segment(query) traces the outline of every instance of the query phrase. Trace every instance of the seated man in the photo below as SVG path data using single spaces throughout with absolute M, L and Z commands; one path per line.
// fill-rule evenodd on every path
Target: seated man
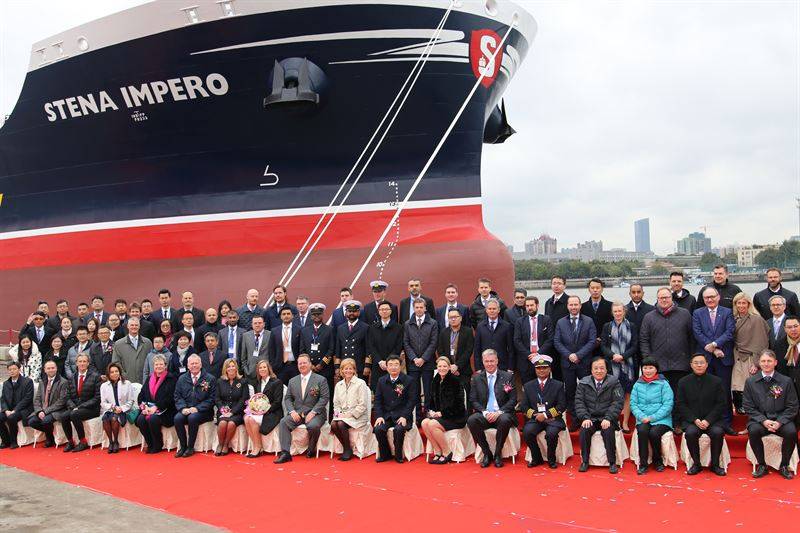
M 102 384 L 100 374 L 90 368 L 90 359 L 87 351 L 78 355 L 76 359 L 76 373 L 69 381 L 69 396 L 67 401 L 68 413 L 61 421 L 63 430 L 68 442 L 62 452 L 81 452 L 89 448 L 86 438 L 83 422 L 100 416 L 100 388 Z M 78 444 L 74 446 L 72 440 L 73 426 L 77 434 Z
M 753 477 L 758 478 L 765 476 L 768 472 L 764 456 L 762 437 L 772 434 L 782 438 L 781 459 L 779 472 L 786 480 L 794 477 L 789 468 L 789 463 L 797 443 L 797 432 L 794 420 L 798 412 L 798 397 L 791 379 L 775 371 L 777 360 L 774 352 L 770 350 L 763 350 L 758 361 L 761 371 L 747 379 L 744 389 L 743 409 L 750 418 L 748 425 L 749 441 L 757 461 Z
M 509 432 L 517 423 L 515 413 L 516 395 L 513 374 L 509 372 L 497 369 L 499 362 L 497 352 L 492 349 L 487 349 L 482 352 L 483 371 L 478 373 L 472 378 L 470 391 L 469 402 L 475 412 L 468 417 L 467 425 L 474 440 L 484 453 L 481 462 L 482 469 L 488 467 L 493 460 L 496 467 L 503 467 L 502 450 Z M 495 451 L 490 450 L 485 434 L 485 430 L 490 428 L 497 428 Z
M 418 379 L 414 379 L 405 374 L 401 374 L 401 361 L 399 355 L 389 355 L 385 360 L 386 369 L 388 373 L 379 379 L 375 394 L 375 413 L 376 417 L 374 431 L 379 447 L 379 451 L 376 462 L 390 461 L 393 457 L 388 439 L 388 429 L 393 428 L 393 438 L 395 446 L 395 460 L 399 463 L 403 463 L 403 446 L 405 433 L 412 428 L 413 414 L 419 400 Z
M 176 458 L 184 458 L 191 457 L 194 453 L 194 448 L 199 426 L 213 420 L 217 378 L 202 370 L 202 363 L 199 355 L 193 354 L 187 358 L 187 372 L 181 374 L 177 381 L 174 394 L 176 413 L 174 417 L 174 425 L 180 444 L 179 448 L 175 455 Z
M 17 442 L 18 422 L 26 423 L 28 418 L 33 413 L 33 404 L 34 388 L 32 379 L 20 375 L 20 366 L 18 362 L 11 361 L 7 365 L 9 377 L 3 384 L 0 399 L 0 441 L 0 448 L 18 448 Z
M 599 430 L 602 436 L 608 460 L 610 473 L 615 474 L 620 470 L 616 462 L 616 452 L 615 433 L 618 428 L 619 417 L 623 406 L 625 395 L 621 385 L 616 377 L 608 373 L 607 362 L 603 357 L 596 357 L 591 364 L 591 375 L 585 377 L 580 380 L 577 386 L 575 398 L 575 412 L 577 419 L 580 423 L 580 432 L 581 464 L 578 472 L 586 472 L 589 467 L 590 448 L 593 435 Z
M 543 464 L 543 460 L 537 441 L 537 435 L 544 430 L 547 446 L 547 461 L 550 468 L 556 468 L 556 448 L 560 431 L 567 429 L 562 415 L 566 409 L 566 397 L 564 384 L 560 381 L 551 378 L 551 367 L 553 360 L 549 355 L 537 354 L 533 362 L 536 375 L 536 379 L 530 381 L 524 385 L 524 395 L 520 405 L 520 410 L 525 416 L 527 420 L 523 429 L 523 436 L 531 454 L 531 459 L 528 464 L 528 468 Z
M 40 383 L 34 397 L 33 413 L 28 419 L 28 425 L 36 430 L 44 433 L 46 438 L 44 447 L 47 448 L 55 446 L 53 431 L 54 422 L 63 420 L 68 414 L 67 401 L 69 394 L 69 385 L 66 379 L 59 374 L 57 364 L 51 360 L 44 363 L 44 378 Z
M 678 383 L 675 402 L 675 411 L 685 435 L 686 443 L 693 462 L 692 467 L 687 471 L 687 475 L 696 475 L 701 471 L 699 441 L 702 434 L 707 434 L 711 441 L 711 457 L 710 468 L 716 475 L 725 476 L 725 470 L 718 465 L 724 440 L 725 424 L 723 417 L 727 404 L 726 392 L 721 379 L 708 373 L 708 361 L 703 353 L 693 355 L 690 364 L 693 373 L 682 378 Z
M 316 448 L 321 428 L 327 420 L 326 409 L 329 403 L 330 393 L 326 379 L 312 371 L 310 355 L 300 354 L 297 358 L 297 366 L 300 374 L 292 377 L 289 381 L 284 399 L 284 412 L 288 413 L 279 424 L 279 438 L 282 451 L 273 463 L 280 464 L 291 461 L 291 432 L 300 425 L 305 424 L 308 434 L 309 441 L 306 456 L 310 458 L 316 457 Z

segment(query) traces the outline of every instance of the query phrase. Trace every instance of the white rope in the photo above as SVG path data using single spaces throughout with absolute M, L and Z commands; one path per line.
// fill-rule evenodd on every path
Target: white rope
M 389 222 L 370 253 L 353 279 L 350 285 L 352 288 L 357 283 L 360 277 L 396 221 L 405 207 L 421 181 L 427 172 L 475 93 L 486 76 L 486 71 L 485 69 L 477 80 L 430 157 L 403 200 L 398 206 L 392 218 Z M 511 31 L 517 22 L 518 14 L 514 13 L 512 20 L 507 30 L 500 43 L 497 47 L 492 57 L 494 62 L 498 60 L 497 56 L 502 50 L 503 46 Z
M 357 183 L 360 179 L 385 138 L 418 79 L 420 74 L 441 34 L 445 24 L 457 0 L 451 0 L 449 6 L 403 84 L 345 179 L 309 234 L 306 240 L 277 284 L 282 285 L 288 285 L 299 271 L 339 212 Z M 359 165 L 401 97 L 402 101 L 395 111 L 394 115 L 353 183 L 334 211 L 327 223 L 298 264 L 298 260 L 319 228 L 322 222 L 330 212 L 332 207 Z M 273 298 L 271 294 L 266 304 L 268 307 L 272 302 Z

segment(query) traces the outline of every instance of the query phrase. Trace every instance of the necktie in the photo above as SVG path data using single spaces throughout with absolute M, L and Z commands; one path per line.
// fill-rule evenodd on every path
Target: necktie
M 417 319 L 417 324 L 418 328 L 422 328 L 421 327 L 423 320 L 420 318 Z
M 494 374 L 488 376 L 488 393 L 487 410 L 494 413 L 496 404 L 497 404 L 494 390 L 495 376 Z
M 349 332 L 352 332 L 353 330 L 353 324 L 351 323 L 349 323 Z
M 38 328 L 37 331 L 37 337 L 39 342 L 41 342 L 43 338 L 44 334 L 43 332 L 43 328 Z
M 134 349 L 137 349 L 138 345 L 138 338 L 134 337 L 130 337 L 131 343 Z
M 102 351 L 105 353 L 107 350 L 107 343 L 101 343 L 102 347 Z
M 449 312 L 456 309 L 455 306 L 452 305 L 448 307 L 448 311 L 447 311 L 449 315 Z
M 304 327 L 306 319 L 306 316 L 304 315 L 303 314 L 300 318 L 301 323 L 301 327 Z
M 495 321 L 491 321 L 490 323 L 490 327 L 493 332 L 495 331 L 496 323 Z
M 291 349 L 289 337 L 290 328 L 284 325 L 283 330 L 282 338 L 283 342 L 283 359 L 284 363 L 288 362 L 288 353 Z
M 773 377 L 771 375 L 767 375 L 763 377 L 765 378 L 764 379 L 765 383 L 769 384 L 773 381 Z
M 780 328 L 780 320 L 778 319 L 774 319 L 774 336 L 777 338 L 779 334 Z
M 78 396 L 80 396 L 84 382 L 85 377 L 84 375 L 80 375 L 78 380 L 77 391 Z
M 530 342 L 531 346 L 538 346 L 538 336 L 536 318 L 531 316 L 530 321 L 531 335 Z
M 193 383 L 193 387 L 197 385 L 197 376 L 194 376 L 193 374 L 192 379 Z
M 596 381 L 596 390 L 599 392 L 602 385 L 602 382 Z
M 255 342 L 256 352 L 260 351 L 259 350 L 260 344 L 260 333 L 256 333 L 255 336 Z
M 169 320 L 170 318 L 170 311 L 167 307 L 167 309 L 165 309 L 163 314 L 164 314 L 165 319 Z
M 95 318 L 99 321 L 101 321 L 102 315 L 100 313 L 96 313 Z
M 544 381 L 539 381 L 540 391 L 544 391 L 545 383 Z
M 710 310 L 710 314 L 711 324 L 713 328 L 715 325 L 716 314 L 716 310 L 714 309 L 712 310 Z
M 49 402 L 50 394 L 53 381 L 52 379 L 48 379 L 48 382 L 45 391 L 44 400 L 43 404 L 45 409 L 46 407 L 47 409 Z
M 592 305 L 594 311 L 597 312 L 599 306 L 599 302 L 593 302 Z
M 233 328 L 229 328 L 228 343 L 228 353 L 230 354 L 234 353 L 235 330 L 234 328 Z
M 307 384 L 307 377 L 302 377 L 301 382 L 301 397 L 305 397 L 306 388 Z
M 571 320 L 573 333 L 576 333 L 577 331 L 577 317 L 574 317 L 574 316 L 569 319 Z
M 209 353 L 209 366 L 213 365 L 214 359 L 214 353 L 215 352 L 211 351 Z

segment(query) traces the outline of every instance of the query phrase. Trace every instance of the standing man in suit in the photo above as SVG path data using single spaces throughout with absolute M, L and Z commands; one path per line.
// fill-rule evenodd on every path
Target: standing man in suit
M 276 285 L 273 289 L 273 303 L 265 308 L 264 313 L 265 324 L 268 330 L 272 330 L 282 324 L 281 316 L 281 312 L 284 307 L 291 309 L 293 317 L 298 315 L 296 307 L 290 304 L 287 299 L 288 295 L 287 288 L 283 285 Z
M 380 378 L 387 374 L 387 360 L 390 355 L 400 356 L 403 350 L 404 327 L 392 318 L 393 309 L 390 303 L 384 301 L 379 304 L 378 308 L 379 318 L 378 322 L 371 324 L 367 333 L 366 346 L 367 353 L 372 362 L 371 387 L 374 393 L 377 389 Z
M 179 448 L 175 455 L 176 458 L 187 458 L 193 455 L 196 438 L 200 425 L 213 419 L 216 394 L 216 388 L 217 378 L 204 371 L 202 367 L 202 363 L 198 355 L 194 354 L 187 358 L 187 371 L 178 378 L 174 393 L 176 413 L 174 417 L 174 426 L 180 443 Z
M 774 350 L 778 342 L 787 335 L 784 327 L 786 319 L 786 299 L 781 295 L 776 295 L 769 297 L 768 306 L 770 313 L 770 317 L 766 319 L 769 328 L 768 335 L 770 349 Z
M 228 358 L 224 352 L 219 349 L 219 339 L 216 333 L 210 331 L 205 333 L 204 340 L 206 350 L 199 354 L 203 371 L 208 373 L 217 378 L 222 377 L 222 371 L 225 360 Z
M 506 309 L 506 305 L 496 292 L 492 290 L 491 280 L 487 278 L 480 278 L 478 281 L 478 293 L 475 298 L 469 309 L 469 313 L 472 327 L 476 329 L 479 323 L 486 318 L 486 312 L 485 307 L 490 299 L 495 299 L 499 304 L 500 309 L 499 316 L 503 315 Z M 475 362 L 478 367 L 481 359 L 476 356 Z
M 726 434 L 733 435 L 737 434 L 732 430 L 731 388 L 732 370 L 734 362 L 733 354 L 735 323 L 732 312 L 729 308 L 721 306 L 719 292 L 713 287 L 707 287 L 703 293 L 704 307 L 699 307 L 693 315 L 692 324 L 693 332 L 696 342 L 695 353 L 704 353 L 709 361 L 709 372 L 721 379 L 726 395 L 727 407 L 723 415 Z
M 729 273 L 726 264 L 719 264 L 713 267 L 713 283 L 702 287 L 698 293 L 695 310 L 703 307 L 707 304 L 704 298 L 705 291 L 712 288 L 716 290 L 719 296 L 719 305 L 728 309 L 733 309 L 733 298 L 742 290 L 736 285 L 729 282 L 728 277 Z
M 300 329 L 302 329 L 311 324 L 309 313 L 309 299 L 305 296 L 301 295 L 296 298 L 295 302 L 297 313 L 293 319 Z
M 181 297 L 182 301 L 182 306 L 173 316 L 173 331 L 179 329 L 183 323 L 182 319 L 186 313 L 190 313 L 193 318 L 193 325 L 198 326 L 203 324 L 205 318 L 204 313 L 202 310 L 195 307 L 194 302 L 193 293 L 189 291 L 183 292 Z M 200 340 L 200 346 L 195 346 L 195 348 L 198 352 L 202 350 L 202 340 Z
M 514 344 L 516 355 L 516 362 L 515 367 L 520 376 L 522 385 L 536 378 L 535 362 L 540 360 L 539 354 L 553 355 L 554 346 L 553 342 L 554 330 L 549 316 L 538 314 L 539 301 L 536 296 L 528 296 L 525 300 L 526 316 L 518 320 L 514 326 Z M 548 366 L 548 372 L 550 372 L 552 361 Z
M 378 442 L 379 449 L 376 462 L 380 463 L 394 459 L 399 463 L 403 462 L 403 446 L 405 434 L 413 425 L 413 413 L 419 401 L 419 395 L 418 382 L 407 375 L 401 373 L 401 361 L 398 355 L 392 355 L 387 358 L 386 363 L 388 374 L 380 378 L 375 395 L 375 413 L 374 434 Z M 388 429 L 393 428 L 395 455 L 392 454 L 388 439 Z
M 580 313 L 581 305 L 579 296 L 569 296 L 567 302 L 569 315 L 560 319 L 556 326 L 556 331 L 554 337 L 554 348 L 560 359 L 565 388 L 568 410 L 572 416 L 570 432 L 578 430 L 578 422 L 575 416 L 574 407 L 574 402 L 577 385 L 577 381 L 589 374 L 589 364 L 594 348 L 597 335 L 593 321 L 588 317 Z
M 334 309 L 330 319 L 334 332 L 338 331 L 339 326 L 347 322 L 344 306 L 345 302 L 352 300 L 352 290 L 348 287 L 344 287 L 340 289 L 340 303 L 338 307 Z
M 482 468 L 486 468 L 494 461 L 495 467 L 503 467 L 502 450 L 509 432 L 517 424 L 515 412 L 516 396 L 513 374 L 509 372 L 498 369 L 498 355 L 493 349 L 487 349 L 481 354 L 483 371 L 476 374 L 472 379 L 469 402 L 474 412 L 467 418 L 467 425 L 475 443 L 481 448 L 483 455 L 480 464 Z M 484 431 L 490 428 L 497 428 L 495 450 L 490 450 Z
M 576 390 L 575 403 L 575 411 L 576 417 L 581 423 L 580 437 L 581 461 L 579 472 L 584 472 L 588 471 L 591 442 L 595 432 L 600 431 L 603 439 L 609 465 L 609 473 L 614 474 L 618 473 L 619 468 L 616 462 L 616 450 L 615 433 L 618 428 L 618 421 L 624 402 L 624 390 L 615 376 L 609 374 L 606 359 L 599 357 L 593 360 L 591 364 L 591 374 L 581 379 Z
M 517 320 L 527 315 L 525 304 L 525 300 L 527 296 L 527 291 L 524 289 L 515 289 L 513 305 L 507 308 L 502 317 L 513 326 L 516 324 Z
M 345 358 L 351 358 L 356 361 L 357 369 L 357 376 L 368 382 L 371 372 L 372 360 L 366 348 L 366 339 L 369 326 L 359 319 L 362 305 L 359 300 L 348 300 L 344 305 L 346 316 L 346 322 L 338 327 L 336 334 L 336 350 L 334 360 L 334 381 L 338 382 L 341 377 L 339 373 L 339 365 Z
M 259 304 L 259 291 L 255 289 L 249 289 L 246 294 L 246 302 L 241 307 L 236 310 L 239 318 L 239 324 L 245 331 L 252 329 L 252 320 L 254 316 L 263 316 L 265 311 Z
M 195 326 L 196 322 L 195 321 L 194 314 L 190 311 L 185 311 L 182 309 L 176 312 L 176 315 L 180 315 L 180 327 L 173 327 L 173 330 L 176 334 L 182 331 L 186 332 L 190 336 L 191 344 L 196 353 L 199 353 L 204 350 L 204 343 L 201 335 Z M 176 347 L 177 336 L 173 335 L 172 348 Z
M 774 314 L 771 312 L 770 303 L 771 299 L 775 296 L 782 296 L 784 300 L 789 315 L 796 316 L 800 313 L 800 306 L 797 295 L 792 291 L 782 286 L 782 274 L 780 270 L 774 267 L 768 269 L 766 272 L 767 287 L 754 295 L 753 300 L 755 308 L 765 320 L 770 320 Z
M 684 274 L 679 271 L 674 271 L 670 273 L 669 282 L 673 300 L 676 305 L 692 314 L 696 306 L 696 298 L 688 292 L 683 286 L 684 282 Z
M 225 352 L 228 358 L 235 358 L 240 362 L 239 352 L 241 348 L 241 341 L 246 329 L 239 326 L 239 315 L 238 311 L 231 309 L 227 315 L 226 325 L 218 332 L 220 341 L 219 345 Z
M 152 342 L 139 334 L 140 322 L 138 318 L 129 318 L 128 335 L 114 342 L 114 346 L 112 358 L 112 362 L 117 362 L 122 366 L 124 375 L 131 381 L 140 384 L 143 374 L 144 367 L 148 354 L 152 349 Z
M 447 357 L 451 362 L 451 372 L 458 378 L 468 397 L 470 392 L 470 385 L 473 372 L 471 360 L 474 350 L 474 334 L 463 316 L 455 306 L 447 311 L 449 326 L 440 331 L 438 343 L 438 355 Z
M 105 373 L 108 366 L 112 361 L 113 357 L 114 344 L 110 339 L 111 332 L 108 326 L 100 326 L 97 333 L 99 341 L 89 348 L 90 360 L 90 365 L 94 370 L 100 374 L 102 382 L 107 380 Z
M 139 334 L 151 341 L 151 343 L 156 331 L 155 326 L 147 319 L 142 314 L 142 310 L 139 304 L 135 302 L 132 302 L 129 308 L 129 317 L 131 317 L 139 319 L 140 325 Z
M 545 314 L 549 317 L 554 325 L 562 318 L 568 315 L 567 302 L 569 295 L 565 292 L 566 284 L 566 278 L 556 275 L 551 278 L 551 288 L 553 292 L 552 296 L 548 298 L 545 304 Z M 556 372 L 553 377 L 557 377 Z
M 154 323 L 153 312 L 153 305 L 151 300 L 146 298 L 142 300 L 140 306 L 140 320 L 145 320 L 150 323 L 153 327 L 154 334 L 155 336 L 155 331 L 159 327 Z
M 20 366 L 18 362 L 12 361 L 6 364 L 9 377 L 3 384 L 0 396 L 0 449 L 5 448 L 18 449 L 17 439 L 18 425 L 20 421 L 26 422 L 33 412 L 34 385 L 32 380 L 20 374 Z
M 39 352 L 43 355 L 47 353 L 51 347 L 50 345 L 52 338 L 56 333 L 47 329 L 45 325 L 47 318 L 43 312 L 39 311 L 34 311 L 28 318 L 27 322 L 21 329 L 19 335 L 20 340 L 24 336 L 29 336 L 39 349 Z
M 743 409 L 749 415 L 748 430 L 748 440 L 758 463 L 752 477 L 757 478 L 765 476 L 768 472 L 764 455 L 763 437 L 772 434 L 782 438 L 781 458 L 779 473 L 786 479 L 792 479 L 794 475 L 789 468 L 789 463 L 797 444 L 797 430 L 794 422 L 798 412 L 798 396 L 791 379 L 776 372 L 777 358 L 772 350 L 764 350 L 759 357 L 760 372 L 748 378 L 744 386 Z
M 83 422 L 99 416 L 100 412 L 100 387 L 102 383 L 99 374 L 89 368 L 89 356 L 85 353 L 81 353 L 76 360 L 77 373 L 69 382 L 69 395 L 67 401 L 68 412 L 61 421 L 67 443 L 63 450 L 65 452 L 81 452 L 89 448 L 86 438 Z M 78 444 L 73 445 L 73 426 L 77 434 Z
M 435 320 L 427 315 L 426 301 L 418 297 L 414 302 L 414 315 L 404 324 L 404 333 L 403 344 L 407 362 L 407 374 L 418 383 L 421 377 L 423 395 L 427 398 L 430 393 L 435 367 L 435 357 L 438 334 L 438 326 Z M 422 421 L 421 404 L 418 401 L 417 419 Z
M 128 315 L 128 304 L 126 300 L 118 297 L 115 301 L 114 313 L 118 316 L 122 325 L 125 326 L 127 321 Z
M 109 316 L 109 313 L 104 310 L 104 301 L 103 297 L 99 295 L 94 295 L 91 301 L 92 311 L 90 318 L 96 318 L 100 324 L 106 324 Z
M 34 400 L 33 413 L 28 419 L 27 425 L 45 434 L 45 448 L 55 447 L 54 433 L 54 423 L 68 418 L 68 409 L 67 402 L 69 395 L 69 382 L 58 373 L 58 368 L 55 361 L 49 360 L 43 364 L 44 377 L 35 393 Z M 98 389 L 98 415 L 99 413 L 99 387 Z
M 248 331 L 242 335 L 241 342 L 241 348 L 239 352 L 239 365 L 244 375 L 254 382 L 256 378 L 256 369 L 258 361 L 263 360 L 269 360 L 269 345 L 271 333 L 265 329 L 265 322 L 263 317 L 259 316 L 254 316 L 252 320 L 252 330 Z
M 553 360 L 549 355 L 539 354 L 534 363 L 536 378 L 526 383 L 523 388 L 524 394 L 519 410 L 525 415 L 526 420 L 523 430 L 523 437 L 531 453 L 531 460 L 527 463 L 529 468 L 543 464 L 543 460 L 536 436 L 544 430 L 547 447 L 547 458 L 548 466 L 552 469 L 557 468 L 556 457 L 556 449 L 560 431 L 567 429 L 562 416 L 566 409 L 566 397 L 563 383 L 551 378 L 551 367 Z
M 456 310 L 462 315 L 462 324 L 467 327 L 471 327 L 471 321 L 469 315 L 469 308 L 465 305 L 458 302 L 458 287 L 450 282 L 445 289 L 445 305 L 437 308 L 436 313 L 437 320 L 440 332 L 449 326 L 449 312 L 452 308 Z
M 416 278 L 411 278 L 408 282 L 409 297 L 402 299 L 400 303 L 399 314 L 399 322 L 403 323 L 413 317 L 414 313 L 414 308 L 413 304 L 420 299 L 424 300 L 428 316 L 436 320 L 436 312 L 434 303 L 432 299 L 426 296 L 421 293 L 421 281 Z
M 485 308 L 486 318 L 479 322 L 475 330 L 475 339 L 474 352 L 476 371 L 483 369 L 481 354 L 488 349 L 492 349 L 498 357 L 500 369 L 513 372 L 515 367 L 516 359 L 513 340 L 514 329 L 512 325 L 500 318 L 501 308 L 499 301 L 491 297 L 487 302 Z
M 629 292 L 631 300 L 626 306 L 626 313 L 625 317 L 632 323 L 636 325 L 637 330 L 641 330 L 641 325 L 645 315 L 656 308 L 654 306 L 644 301 L 644 290 L 642 284 L 631 284 Z
M 77 342 L 68 351 L 67 356 L 67 360 L 65 363 L 65 373 L 67 378 L 71 378 L 75 371 L 75 363 L 78 354 L 90 351 L 92 344 L 89 339 L 90 339 L 88 329 L 86 326 L 80 325 L 75 332 Z M 105 375 L 105 368 L 102 371 L 98 370 L 101 375 Z
M 587 285 L 591 297 L 581 305 L 581 314 L 589 317 L 594 322 L 595 330 L 598 335 L 593 352 L 594 356 L 602 355 L 599 335 L 604 325 L 613 319 L 611 307 L 611 302 L 607 300 L 602 296 L 603 290 L 605 285 L 603 281 L 597 278 L 592 278 Z
M 326 420 L 325 411 L 329 404 L 330 393 L 326 379 L 312 372 L 310 358 L 306 353 L 298 356 L 297 363 L 299 374 L 289 379 L 286 395 L 284 399 L 284 412 L 288 413 L 281 421 L 279 425 L 279 437 L 282 451 L 274 461 L 275 465 L 292 461 L 290 452 L 291 446 L 291 432 L 303 423 L 308 431 L 309 442 L 306 457 L 312 458 L 316 456 L 317 444 L 321 429 Z
M 297 375 L 298 369 L 296 360 L 300 353 L 300 340 L 301 334 L 300 329 L 294 321 L 294 313 L 290 307 L 284 306 L 280 312 L 281 324 L 271 330 L 268 349 L 270 364 L 282 383 L 288 383 L 291 378 Z
M 79 324 L 87 325 L 86 324 L 91 317 L 89 311 L 89 305 L 85 302 L 80 302 L 76 308 L 77 316 L 76 318 Z
M 171 292 L 167 289 L 161 289 L 158 293 L 159 305 L 160 305 L 159 309 L 153 312 L 152 316 L 152 320 L 158 331 L 160 325 L 163 320 L 168 320 L 172 323 L 175 319 L 177 314 L 177 310 L 171 306 Z
M 388 288 L 388 283 L 381 280 L 377 280 L 370 283 L 370 287 L 373 297 L 373 301 L 368 303 L 364 308 L 362 315 L 364 321 L 367 325 L 371 325 L 381 320 L 378 310 L 379 305 L 385 302 L 390 304 L 392 312 L 391 319 L 398 323 L 399 319 L 399 313 L 397 307 L 393 304 L 385 299 L 386 291 Z
M 325 378 L 328 385 L 329 391 L 333 390 L 333 365 L 335 350 L 335 335 L 332 327 L 324 323 L 323 316 L 326 306 L 321 303 L 312 303 L 309 307 L 310 323 L 300 331 L 300 349 L 298 353 L 310 355 L 313 372 Z M 329 414 L 332 414 L 332 393 L 331 395 L 329 409 Z
M 68 301 L 64 299 L 61 299 L 56 302 L 56 315 L 49 317 L 45 323 L 45 327 L 52 332 L 58 332 L 61 328 L 61 320 L 64 318 L 70 318 L 74 329 L 81 325 L 79 320 L 74 317 L 70 314 Z

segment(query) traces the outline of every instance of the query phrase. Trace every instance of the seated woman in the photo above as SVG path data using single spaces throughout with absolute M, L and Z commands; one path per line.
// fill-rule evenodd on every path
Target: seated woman
M 249 404 L 245 412 L 245 425 L 251 444 L 251 451 L 247 457 L 256 458 L 263 454 L 261 436 L 270 434 L 278 425 L 283 417 L 283 383 L 275 375 L 268 361 L 260 360 L 256 368 L 256 378 L 253 386 L 254 394 L 263 394 L 269 400 L 269 408 L 264 412 L 253 412 Z
M 163 448 L 162 427 L 171 427 L 176 413 L 174 394 L 177 378 L 167 371 L 167 358 L 163 355 L 158 354 L 153 357 L 153 370 L 148 379 L 143 385 L 137 400 L 140 407 L 140 413 L 136 420 L 136 424 L 142 434 L 147 446 L 146 454 L 154 454 L 161 452 Z
M 624 433 L 630 433 L 629 423 L 630 415 L 630 396 L 632 388 L 638 376 L 638 366 L 639 346 L 637 326 L 626 318 L 626 306 L 620 302 L 613 302 L 612 307 L 612 320 L 604 325 L 600 336 L 601 340 L 601 351 L 607 362 L 608 372 L 618 379 L 625 393 L 625 399 L 622 414 L 623 418 L 622 429 Z
M 66 363 L 68 355 L 68 350 L 64 345 L 63 339 L 57 335 L 51 338 L 51 349 L 47 352 L 43 358 L 43 362 L 52 361 L 56 363 L 58 374 L 65 378 L 73 377 L 71 375 L 67 375 Z
M 465 404 L 464 390 L 459 378 L 452 374 L 450 361 L 445 355 L 436 359 L 436 374 L 432 380 L 430 398 L 426 398 L 426 408 L 427 416 L 422 422 L 422 429 L 434 450 L 434 456 L 430 464 L 448 464 L 452 459 L 452 453 L 445 437 L 445 431 L 464 428 L 466 424 L 467 414 Z
M 35 384 L 40 382 L 43 373 L 42 366 L 42 355 L 39 351 L 38 346 L 33 342 L 31 337 L 27 335 L 23 335 L 20 339 L 18 344 L 10 348 L 9 355 L 11 359 L 19 364 L 20 372 L 22 376 L 32 379 Z
M 661 454 L 661 437 L 672 428 L 672 413 L 674 402 L 673 392 L 667 381 L 658 374 L 658 362 L 652 358 L 646 358 L 642 364 L 642 375 L 633 387 L 630 402 L 631 410 L 638 423 L 636 427 L 639 450 L 639 466 L 636 474 L 642 475 L 646 473 L 648 468 L 648 444 L 652 452 L 652 463 L 658 472 L 665 470 Z
M 124 379 L 121 366 L 117 363 L 112 363 L 107 367 L 106 374 L 108 380 L 100 386 L 100 414 L 104 431 L 109 439 L 108 454 L 117 453 L 119 449 L 119 435 L 120 427 L 124 427 L 128 421 L 127 414 L 133 406 L 137 399 L 133 396 L 133 391 L 130 381 Z
M 367 409 L 366 401 L 367 395 L 371 393 L 365 381 L 356 376 L 356 361 L 351 358 L 346 358 L 340 364 L 339 370 L 343 379 L 338 382 L 334 388 L 333 405 L 333 416 L 331 427 L 333 433 L 343 446 L 343 453 L 338 460 L 345 461 L 351 460 L 353 454 L 349 434 L 349 428 L 360 428 L 370 423 L 370 413 Z
M 237 427 L 244 423 L 244 410 L 250 395 L 247 381 L 240 375 L 238 365 L 235 359 L 227 359 L 223 364 L 222 375 L 217 382 L 215 403 L 217 409 L 216 422 L 218 426 L 218 446 L 215 452 L 216 456 L 228 455 L 231 441 L 236 433 Z

